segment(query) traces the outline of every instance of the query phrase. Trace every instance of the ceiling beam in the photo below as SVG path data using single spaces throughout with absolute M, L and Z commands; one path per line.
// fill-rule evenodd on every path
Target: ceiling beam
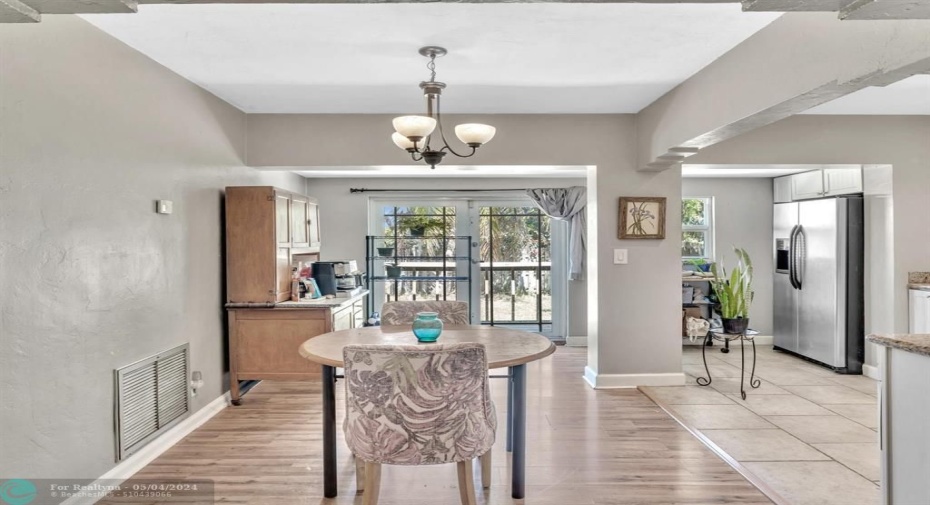
M 839 0 L 742 0 L 743 11 L 752 12 L 836 12 L 839 8 Z
M 883 86 L 916 74 L 930 71 L 930 32 L 925 21 L 893 20 L 871 23 L 840 22 L 832 13 L 788 13 L 776 20 L 641 111 L 637 116 L 638 168 L 647 172 L 678 166 L 673 160 L 683 148 L 702 149 L 870 86 Z
M 840 0 L 840 6 L 839 15 L 842 20 L 874 20 L 897 19 L 930 19 L 930 3 L 926 0 Z
M 44 14 L 70 14 L 93 13 L 133 13 L 137 12 L 137 4 L 136 0 L 21 0 L 37 11 Z
M 41 21 L 40 13 L 34 9 L 18 0 L 0 0 L 0 23 L 36 23 Z

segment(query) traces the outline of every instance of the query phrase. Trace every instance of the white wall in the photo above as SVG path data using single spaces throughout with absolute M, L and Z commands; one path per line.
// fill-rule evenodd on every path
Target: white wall
M 322 259 L 356 259 L 363 266 L 365 255 L 364 237 L 368 234 L 368 203 L 370 198 L 388 198 L 392 193 L 350 194 L 350 188 L 385 189 L 515 189 L 584 186 L 585 180 L 558 178 L 429 178 L 429 168 L 424 166 L 425 178 L 393 178 L 337 179 L 319 178 L 307 180 L 307 194 L 319 199 L 321 207 L 321 233 L 324 238 L 321 253 Z M 586 280 L 569 282 L 569 336 L 587 336 L 587 313 Z
M 755 297 L 750 311 L 751 327 L 764 335 L 773 335 L 773 184 L 771 178 L 682 178 L 682 197 L 714 197 L 714 220 L 715 262 L 723 261 L 725 265 L 732 266 L 736 260 L 733 250 L 734 246 L 746 249 L 753 261 Z
M 225 185 L 272 184 L 302 191 L 304 180 L 292 174 L 260 173 L 243 165 L 246 115 L 74 16 L 44 16 L 42 24 L 0 24 L 0 287 L 0 475 L 36 478 L 96 478 L 114 466 L 113 369 L 189 341 L 193 369 L 202 371 L 206 383 L 192 402 L 195 411 L 227 390 L 223 298 L 222 192 Z M 174 200 L 173 215 L 156 215 L 153 208 L 155 199 Z

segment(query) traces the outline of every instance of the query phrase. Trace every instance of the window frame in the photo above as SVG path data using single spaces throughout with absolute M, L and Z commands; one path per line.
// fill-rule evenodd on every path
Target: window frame
M 705 207 L 705 225 L 687 225 L 682 221 L 681 225 L 682 235 L 688 231 L 697 231 L 704 232 L 705 240 L 705 245 L 704 256 L 686 256 L 682 255 L 682 260 L 701 259 L 712 261 L 714 260 L 715 244 L 714 236 L 715 228 L 715 220 L 714 197 L 710 196 L 682 196 L 682 206 L 685 200 L 703 200 Z

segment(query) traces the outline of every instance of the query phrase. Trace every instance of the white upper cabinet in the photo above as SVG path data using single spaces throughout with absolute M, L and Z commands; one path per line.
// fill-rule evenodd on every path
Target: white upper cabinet
M 818 198 L 822 197 L 824 193 L 823 175 L 821 170 L 800 173 L 790 176 L 791 180 L 791 190 L 792 200 L 800 200 Z
M 792 189 L 791 176 L 785 176 L 779 177 L 773 179 L 774 203 L 784 203 L 792 201 Z
M 854 193 L 861 193 L 863 190 L 862 173 L 861 168 L 857 167 L 851 168 L 829 168 L 823 170 L 824 191 L 826 196 L 829 196 Z
M 847 194 L 862 193 L 863 187 L 861 167 L 854 166 L 850 167 L 829 168 L 804 172 L 774 179 L 774 201 L 777 203 L 781 202 L 811 199 Z M 789 198 L 785 199 L 785 192 L 790 192 Z

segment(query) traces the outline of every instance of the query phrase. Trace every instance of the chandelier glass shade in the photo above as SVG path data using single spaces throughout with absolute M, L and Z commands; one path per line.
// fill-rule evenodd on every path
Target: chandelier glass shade
M 494 137 L 496 130 L 493 126 L 475 123 L 459 124 L 454 129 L 456 137 L 469 148 L 471 152 L 458 153 L 449 144 L 444 135 L 441 117 L 440 96 L 447 84 L 436 81 L 435 61 L 437 57 L 445 55 L 447 51 L 442 47 L 429 46 L 419 49 L 420 54 L 430 59 L 427 67 L 431 72 L 430 80 L 421 82 L 420 86 L 426 99 L 427 114 L 396 117 L 393 121 L 395 131 L 392 135 L 393 142 L 400 148 L 408 152 L 414 161 L 423 161 L 433 168 L 440 163 L 446 154 L 450 153 L 458 157 L 465 158 L 473 156 L 479 147 L 487 143 Z

